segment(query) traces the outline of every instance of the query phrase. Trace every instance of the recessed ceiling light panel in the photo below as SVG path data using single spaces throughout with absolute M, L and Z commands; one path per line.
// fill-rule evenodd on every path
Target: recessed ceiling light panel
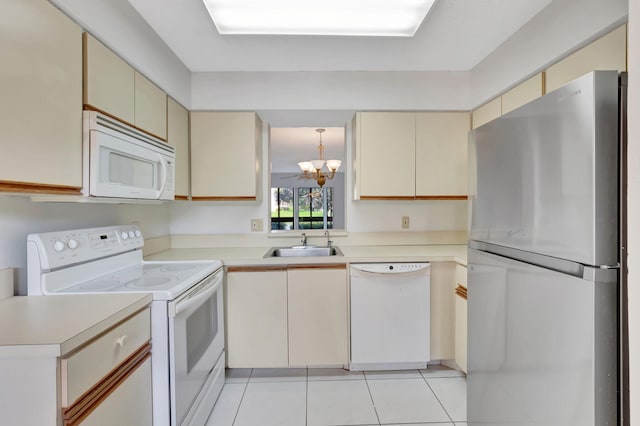
M 410 37 L 414 35 L 432 6 L 435 0 L 262 0 L 204 0 L 205 5 L 217 29 L 220 34 L 304 35 L 371 36 L 391 36 Z

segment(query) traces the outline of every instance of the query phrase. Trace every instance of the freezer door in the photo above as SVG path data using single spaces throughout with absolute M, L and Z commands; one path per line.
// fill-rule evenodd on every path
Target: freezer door
M 586 268 L 583 277 L 577 277 L 491 254 L 470 249 L 468 261 L 468 424 L 475 426 L 499 425 L 556 426 L 591 426 L 616 425 L 617 413 L 616 357 L 617 353 L 616 310 L 617 271 Z
M 618 258 L 618 73 L 611 71 L 596 71 L 470 132 L 469 150 L 470 190 L 469 199 L 471 211 L 470 239 L 482 241 L 570 260 L 589 265 L 617 265 Z

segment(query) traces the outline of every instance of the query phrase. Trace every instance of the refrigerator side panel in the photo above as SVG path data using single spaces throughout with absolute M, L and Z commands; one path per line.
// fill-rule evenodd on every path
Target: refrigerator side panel
M 591 265 L 616 265 L 618 259 L 618 72 L 597 70 L 565 86 L 472 131 L 469 136 L 470 204 L 471 212 L 470 239 L 487 242 Z
M 592 268 L 581 278 L 527 264 L 492 254 L 470 249 L 468 259 L 468 414 L 468 425 L 588 426 L 615 425 L 617 416 L 616 373 L 616 271 L 606 271 L 606 280 Z

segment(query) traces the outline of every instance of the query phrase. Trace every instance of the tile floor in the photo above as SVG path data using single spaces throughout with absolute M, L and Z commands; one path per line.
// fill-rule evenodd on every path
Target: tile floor
M 227 370 L 226 384 L 208 421 L 207 426 L 344 426 L 351 425 L 368 426 L 372 425 L 415 426 L 466 426 L 466 379 L 462 373 L 435 364 L 424 370 L 391 371 L 385 372 L 351 372 L 340 369 L 235 369 Z

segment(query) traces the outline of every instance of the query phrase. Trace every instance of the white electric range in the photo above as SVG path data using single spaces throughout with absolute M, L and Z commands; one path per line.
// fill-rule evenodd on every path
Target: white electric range
M 153 415 L 156 426 L 172 425 L 204 424 L 212 409 L 224 383 L 223 270 L 220 261 L 188 261 L 146 262 L 142 258 L 143 236 L 136 225 L 128 225 L 43 233 L 29 235 L 27 241 L 28 295 L 80 294 L 91 293 L 135 292 L 151 293 L 152 339 Z

